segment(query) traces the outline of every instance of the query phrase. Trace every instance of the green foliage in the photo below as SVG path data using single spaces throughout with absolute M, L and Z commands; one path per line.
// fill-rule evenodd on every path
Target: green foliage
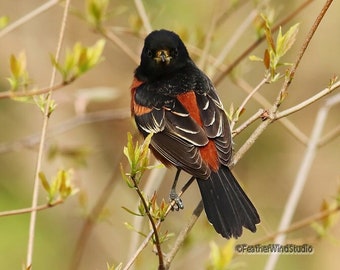
M 34 101 L 42 113 L 47 115 L 47 117 L 51 117 L 50 116 L 56 108 L 57 107 L 57 103 L 56 105 L 55 100 L 51 99 L 50 100 L 46 98 L 46 95 L 39 95 L 34 97 Z
M 47 192 L 48 196 L 48 203 L 51 204 L 59 200 L 64 200 L 68 198 L 69 196 L 73 195 L 78 191 L 72 184 L 73 175 L 73 171 L 71 170 L 66 171 L 64 170 L 59 170 L 57 174 L 54 179 L 50 182 L 47 179 L 44 173 L 42 172 L 39 173 L 39 177 L 41 181 L 42 185 Z
M 141 180 L 144 173 L 147 169 L 152 169 L 153 167 L 149 165 L 149 145 L 153 134 L 148 135 L 145 139 L 142 145 L 139 145 L 138 141 L 134 145 L 133 140 L 131 133 L 128 133 L 128 140 L 127 145 L 124 149 L 124 153 L 128 160 L 130 167 L 130 173 L 125 173 L 123 168 L 121 165 L 121 173 L 123 178 L 127 184 L 130 188 L 139 189 L 139 185 Z M 151 198 L 147 198 L 141 190 L 140 193 L 140 202 L 138 206 L 138 213 L 124 207 L 122 208 L 130 213 L 137 216 L 144 216 L 149 212 L 154 220 L 163 220 L 165 216 L 167 209 L 170 206 L 163 199 L 160 205 L 157 204 L 157 199 L 156 192 Z
M 329 236 L 329 232 L 331 228 L 332 228 L 336 225 L 338 221 L 340 216 L 339 211 L 335 211 L 340 208 L 340 191 L 339 191 L 336 198 L 330 201 L 328 201 L 324 200 L 321 206 L 321 211 L 334 211 L 335 213 L 327 215 L 326 217 L 319 222 L 312 222 L 311 226 L 317 233 L 319 237 L 322 237 Z
M 214 242 L 210 242 L 210 259 L 207 265 L 206 269 L 209 270 L 225 270 L 235 268 L 235 265 L 232 265 L 232 259 L 234 255 L 234 249 L 236 240 L 232 238 L 228 240 L 224 246 L 220 247 Z
M 107 270 L 121 270 L 123 266 L 122 263 L 121 263 L 116 266 L 112 265 L 112 266 L 107 263 Z
M 7 16 L 1 16 L 0 19 L 0 30 L 4 28 L 8 25 L 9 21 L 9 17 Z
M 270 81 L 273 82 L 277 81 L 282 76 L 277 70 L 278 67 L 284 65 L 292 65 L 289 63 L 281 62 L 282 58 L 289 50 L 295 42 L 299 27 L 299 24 L 293 25 L 284 35 L 281 28 L 280 28 L 275 42 L 273 37 L 272 32 L 270 28 L 270 24 L 267 18 L 263 14 L 262 16 L 263 22 L 262 26 L 264 30 L 265 35 L 267 42 L 267 48 L 264 53 L 264 57 L 262 58 L 254 55 L 250 56 L 250 60 L 255 61 L 262 61 L 270 74 Z
M 93 46 L 89 47 L 84 47 L 81 43 L 77 42 L 74 46 L 72 50 L 67 50 L 66 55 L 64 60 L 64 64 L 58 63 L 53 55 L 51 55 L 51 59 L 52 63 L 57 69 L 61 73 L 64 83 L 70 82 L 82 75 L 89 70 L 99 63 L 103 59 L 102 55 L 105 44 L 105 40 L 100 38 Z
M 87 21 L 90 25 L 96 29 L 102 28 L 101 27 L 103 23 L 106 19 L 108 4 L 109 4 L 109 0 L 87 0 L 86 2 L 85 17 Z
M 53 160 L 57 158 L 57 157 L 61 157 L 69 159 L 77 165 L 82 166 L 86 166 L 87 162 L 87 159 L 90 153 L 91 152 L 89 148 L 85 146 L 62 146 L 55 144 L 54 144 L 49 147 L 47 155 L 48 159 L 49 160 Z
M 157 199 L 157 195 L 155 192 L 151 198 L 147 197 L 140 189 L 139 185 L 143 176 L 145 171 L 148 169 L 154 168 L 153 166 L 149 166 L 149 146 L 152 138 L 152 134 L 149 134 L 141 145 L 139 145 L 138 141 L 134 144 L 132 136 L 129 132 L 127 145 L 124 149 L 124 153 L 128 160 L 130 168 L 130 172 L 126 173 L 121 164 L 121 173 L 123 178 L 129 187 L 135 189 L 140 197 L 140 201 L 137 208 L 138 212 L 129 209 L 125 207 L 122 208 L 133 215 L 143 217 L 147 216 L 150 222 L 154 224 L 158 221 L 163 221 L 169 208 L 169 204 L 163 199 L 158 206 Z M 167 240 L 172 234 L 165 233 L 161 235 L 157 231 L 159 244 Z M 128 228 L 135 231 L 141 235 L 145 237 L 147 236 L 144 233 L 137 230 L 131 225 L 125 222 L 125 224 Z M 155 238 L 156 237 L 152 237 L 153 243 L 157 242 Z
M 22 52 L 16 57 L 13 53 L 10 57 L 10 71 L 11 77 L 7 78 L 10 84 L 11 91 L 16 91 L 21 88 L 25 88 L 23 89 L 26 90 L 30 80 L 29 79 L 28 73 L 26 69 L 27 64 L 26 61 L 26 53 Z
M 130 168 L 130 173 L 125 173 L 121 165 L 121 172 L 124 180 L 125 180 L 129 187 L 134 188 L 139 185 L 141 179 L 146 169 L 150 169 L 153 168 L 149 166 L 149 145 L 153 134 L 149 134 L 145 139 L 142 145 L 139 146 L 138 141 L 134 145 L 131 133 L 128 133 L 128 142 L 126 146 L 123 151 L 128 160 Z

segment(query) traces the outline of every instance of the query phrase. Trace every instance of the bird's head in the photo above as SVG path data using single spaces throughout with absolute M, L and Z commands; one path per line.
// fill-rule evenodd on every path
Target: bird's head
M 149 78 L 158 78 L 165 74 L 169 74 L 174 71 L 179 69 L 187 64 L 190 59 L 189 55 L 186 48 L 184 44 L 178 35 L 173 32 L 164 29 L 151 32 L 145 39 L 145 41 L 141 56 L 141 60 L 140 67 L 145 75 Z

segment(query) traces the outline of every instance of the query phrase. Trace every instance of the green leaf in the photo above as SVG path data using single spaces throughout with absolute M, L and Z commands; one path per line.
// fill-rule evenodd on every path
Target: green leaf
M 282 34 L 282 30 L 280 26 L 279 32 L 277 37 L 276 46 L 276 53 L 279 58 L 280 58 L 286 54 L 287 52 L 292 46 L 295 43 L 297 34 L 299 29 L 299 22 L 291 27 L 290 28 L 283 36 Z
M 224 246 L 220 247 L 214 242 L 210 242 L 210 258 L 209 263 L 207 269 L 212 270 L 222 270 L 229 269 L 234 255 L 234 248 L 236 240 L 232 238 L 232 239 L 228 240 Z
M 106 15 L 109 2 L 109 0 L 87 0 L 86 3 L 86 18 L 89 23 L 94 27 L 96 28 L 100 28 L 105 20 L 106 20 Z
M 255 55 L 250 55 L 249 58 L 250 61 L 257 61 L 261 62 L 264 60 L 262 58 Z
M 7 16 L 1 16 L 0 19 L 0 29 L 3 29 L 4 28 L 8 25 L 9 21 L 9 17 Z
M 91 47 L 84 47 L 81 43 L 77 42 L 74 46 L 72 50 L 67 49 L 66 54 L 63 64 L 58 63 L 55 58 L 52 54 L 51 59 L 52 63 L 57 69 L 61 74 L 64 82 L 68 82 L 82 75 L 91 69 L 99 63 L 103 59 L 102 55 L 105 44 L 105 39 L 100 39 Z
M 107 270 L 121 270 L 123 266 L 123 265 L 124 264 L 120 263 L 116 266 L 112 265 L 112 266 L 107 263 Z
M 43 172 L 39 172 L 39 178 L 42 184 L 42 185 L 47 192 L 49 193 L 50 191 L 50 186 L 47 179 L 45 174 Z
M 12 54 L 9 61 L 10 63 L 10 71 L 11 75 L 7 80 L 9 81 L 10 85 L 12 91 L 15 91 L 22 87 L 26 88 L 29 82 L 29 78 L 28 73 L 26 69 L 26 55 L 24 52 L 20 52 L 22 53 L 19 53 L 18 57 Z
M 45 95 L 36 95 L 38 96 L 34 96 L 33 99 L 35 103 L 43 114 L 46 114 L 46 105 L 47 107 L 47 117 L 51 117 L 50 116 L 54 111 L 56 109 L 57 105 L 53 99 L 48 100 Z M 48 102 L 48 107 L 47 105 Z
M 139 217 L 145 216 L 141 214 L 133 211 L 129 209 L 126 207 L 122 206 L 123 209 L 129 213 L 135 216 L 141 216 Z

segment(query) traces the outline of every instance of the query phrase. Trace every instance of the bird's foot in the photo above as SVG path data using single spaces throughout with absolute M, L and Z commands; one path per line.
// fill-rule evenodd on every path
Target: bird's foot
M 180 209 L 184 209 L 184 205 L 181 199 L 178 194 L 177 194 L 175 190 L 171 190 L 170 195 L 169 193 L 170 199 L 171 203 L 172 202 L 174 201 L 174 205 L 172 207 L 173 212 L 174 210 L 179 211 Z

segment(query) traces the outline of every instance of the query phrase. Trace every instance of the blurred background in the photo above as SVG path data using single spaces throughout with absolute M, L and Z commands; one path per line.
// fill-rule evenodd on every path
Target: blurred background
M 78 193 L 63 204 L 38 213 L 33 263 L 34 269 L 107 269 L 106 264 L 126 263 L 137 246 L 133 242 L 136 232 L 128 229 L 124 223 L 134 224 L 135 217 L 123 210 L 121 206 L 136 210 L 138 195 L 127 187 L 120 174 L 119 164 L 128 165 L 122 151 L 127 139 L 127 132 L 132 132 L 138 138 L 134 124 L 129 115 L 130 86 L 137 63 L 113 43 L 107 40 L 104 52 L 104 60 L 96 67 L 69 85 L 52 93 L 58 107 L 50 118 L 42 170 L 48 179 L 52 179 L 59 169 L 73 169 Z M 295 178 L 300 167 L 306 146 L 290 134 L 279 122 L 275 122 L 262 135 L 235 167 L 234 172 L 259 211 L 262 221 L 255 235 L 247 231 L 236 243 L 253 243 L 265 236 L 276 231 Z M 212 35 L 209 54 L 216 57 L 254 10 L 273 15 L 274 25 L 298 8 L 305 1 L 270 1 L 266 4 L 255 1 L 214 1 L 194 0 L 143 1 L 153 29 L 166 28 L 178 32 L 183 38 L 196 62 L 200 61 L 205 39 L 212 21 L 218 16 L 224 15 Z M 7 98 L 0 100 L 0 211 L 30 207 L 39 141 L 43 119 L 42 114 L 36 105 Z M 9 56 L 25 52 L 27 59 L 27 68 L 31 81 L 30 89 L 40 89 L 49 85 L 52 71 L 50 56 L 56 50 L 63 11 L 63 2 L 56 5 L 0 38 L 0 91 L 9 91 Z M 281 110 L 295 105 L 327 87 L 330 79 L 340 73 L 339 2 L 334 1 L 316 33 L 300 65 Z M 338 136 L 319 148 L 293 220 L 298 221 L 319 212 L 324 200 L 334 201 L 339 189 L 339 159 L 340 141 Z M 339 269 L 340 225 L 336 222 L 322 238 L 310 225 L 288 234 L 287 243 L 311 243 L 315 250 L 313 255 L 281 255 L 276 269 Z M 109 5 L 105 27 L 117 35 L 138 59 L 146 34 L 133 1 L 112 0 Z M 224 247 L 226 240 L 220 237 L 202 214 L 173 263 L 171 269 L 206 269 L 209 258 L 211 240 Z M 26 257 L 29 221 L 29 214 L 0 218 L 0 269 L 21 269 Z M 248 94 L 235 82 L 235 77 L 253 88 L 264 78 L 264 64 L 250 61 L 247 56 L 216 88 L 228 112 L 232 103 L 236 109 Z M 102 37 L 85 20 L 86 1 L 74 0 L 69 13 L 62 55 L 77 42 L 89 47 Z M 294 62 L 298 51 L 322 6 L 325 1 L 306 1 L 311 3 L 283 27 L 283 33 L 296 23 L 301 24 L 295 45 L 284 58 L 286 62 Z M 163 230 L 176 235 L 189 219 L 200 198 L 195 182 L 183 196 L 185 207 L 183 211 L 171 213 L 162 226 Z M 39 0 L 0 1 L 0 16 L 7 16 L 10 24 L 47 2 Z M 306 136 L 310 136 L 317 112 L 323 105 L 328 96 L 301 111 L 288 117 Z M 254 19 L 231 48 L 223 63 L 226 67 L 257 39 Z M 238 269 L 262 269 L 269 255 L 235 255 L 232 266 Z M 105 191 L 110 195 L 99 216 L 94 220 L 90 231 L 85 231 L 84 241 L 80 240 L 85 220 Z M 149 245 L 136 262 L 135 269 L 156 269 L 158 260 Z M 166 175 L 158 190 L 158 199 L 166 198 L 176 170 L 157 169 Z M 336 106 L 329 114 L 323 133 L 326 134 L 339 125 L 340 106 Z M 282 85 L 282 81 L 264 86 L 259 92 L 272 103 Z M 260 122 L 257 122 L 235 137 L 235 152 L 239 149 Z M 237 126 L 242 123 L 261 108 L 267 109 L 251 99 Z M 262 58 L 266 46 L 264 42 L 251 53 Z M 175 236 L 162 245 L 165 253 L 173 246 Z M 39 204 L 46 204 L 46 193 L 41 189 Z M 220 74 L 218 70 L 209 75 L 214 79 Z M 145 220 L 142 230 L 148 233 L 148 226 Z M 181 183 L 188 179 L 188 175 L 183 174 Z M 210 72 L 209 63 L 202 68 Z

